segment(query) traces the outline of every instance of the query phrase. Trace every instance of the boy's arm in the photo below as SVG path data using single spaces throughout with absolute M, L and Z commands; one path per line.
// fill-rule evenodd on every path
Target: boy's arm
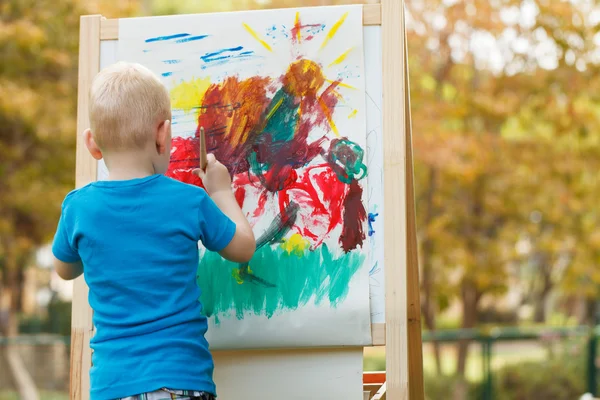
M 76 278 L 80 276 L 83 272 L 83 266 L 81 261 L 77 261 L 72 263 L 67 263 L 60 260 L 54 256 L 53 264 L 56 271 L 59 276 L 60 277 L 65 280 L 71 280 Z
M 219 252 L 222 257 L 230 261 L 240 263 L 248 262 L 254 254 L 256 246 L 255 237 L 250 225 L 239 206 L 231 190 L 224 190 L 214 193 L 211 197 L 220 210 L 230 219 L 235 223 L 236 227 L 235 233 L 232 239 L 226 247 Z
M 58 223 L 57 228 L 52 245 L 53 265 L 57 273 L 62 279 L 69 280 L 75 279 L 83 273 L 83 265 L 77 250 L 72 242 L 70 231 L 67 227 L 68 211 L 65 201 L 61 209 L 61 215 Z

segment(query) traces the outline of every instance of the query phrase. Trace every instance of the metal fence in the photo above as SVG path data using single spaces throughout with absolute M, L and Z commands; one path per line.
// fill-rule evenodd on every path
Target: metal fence
M 494 353 L 493 348 L 496 343 L 501 342 L 528 341 L 545 342 L 562 339 L 578 339 L 586 341 L 586 385 L 587 391 L 596 397 L 598 391 L 596 358 L 600 325 L 594 328 L 587 326 L 561 327 L 517 328 L 488 328 L 468 329 L 448 330 L 423 333 L 423 343 L 455 343 L 461 341 L 477 342 L 481 347 L 481 354 L 483 378 L 481 384 L 481 390 L 482 400 L 494 400 L 494 392 L 492 362 Z

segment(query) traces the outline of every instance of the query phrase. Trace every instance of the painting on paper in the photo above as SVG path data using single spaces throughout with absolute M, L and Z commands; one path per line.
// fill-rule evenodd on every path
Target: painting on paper
M 259 347 L 352 344 L 366 344 L 370 341 L 369 298 L 369 268 L 365 94 L 362 33 L 362 10 L 360 6 L 344 6 L 150 18 L 125 19 L 120 22 L 119 59 L 142 63 L 160 76 L 171 93 L 173 112 L 173 136 L 171 161 L 167 176 L 201 187 L 203 183 L 191 172 L 199 163 L 199 130 L 204 128 L 208 150 L 226 165 L 231 175 L 235 197 L 251 223 L 257 240 L 257 250 L 251 262 L 237 265 L 202 249 L 198 274 L 205 314 L 210 318 L 209 340 L 213 348 Z

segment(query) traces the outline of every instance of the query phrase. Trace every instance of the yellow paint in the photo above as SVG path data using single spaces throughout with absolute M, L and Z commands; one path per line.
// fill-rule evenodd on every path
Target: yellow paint
M 350 119 L 356 116 L 357 112 L 357 109 L 355 109 L 349 114 L 348 119 Z
M 239 268 L 233 268 L 231 274 L 234 279 L 235 279 L 238 284 L 243 284 L 244 282 L 244 281 L 240 275 L 239 270 Z M 247 271 L 250 274 L 254 273 L 253 272 L 250 268 L 250 266 L 248 266 Z
M 342 95 L 337 91 L 335 90 L 331 90 L 331 92 L 337 99 L 342 101 L 344 100 Z
M 299 43 L 301 40 L 301 35 L 299 23 L 300 19 L 300 15 L 299 12 L 296 12 L 295 20 L 294 24 L 297 28 L 297 39 Z
M 333 38 L 345 20 L 348 15 L 348 12 L 346 12 L 332 27 L 325 37 L 325 39 L 320 48 L 320 50 L 324 48 L 329 41 L 329 40 Z
M 342 82 L 337 82 L 337 86 L 342 87 L 348 88 L 350 89 L 357 90 L 357 88 L 353 86 L 346 84 Z M 334 80 L 326 79 L 326 81 L 330 83 L 334 83 L 335 82 Z
M 333 62 L 330 63 L 328 67 L 329 67 L 340 64 L 340 63 L 344 61 L 349 53 L 349 52 L 353 50 L 353 48 L 351 48 L 347 50 L 333 61 Z
M 266 117 L 266 121 L 268 121 L 274 114 L 281 105 L 284 99 L 283 96 L 273 107 L 269 112 Z
M 281 243 L 281 248 L 289 254 L 294 254 L 300 258 L 304 253 L 304 251 L 310 247 L 310 243 L 300 234 L 296 233 L 289 238 L 288 239 L 284 239 L 282 245 Z
M 231 274 L 234 279 L 235 279 L 238 284 L 243 284 L 244 282 L 242 278 L 240 277 L 239 270 L 238 268 L 233 268 Z
M 230 127 L 230 131 L 229 135 L 232 146 L 237 146 L 237 145 L 246 141 L 248 132 L 244 132 L 248 121 L 248 115 L 243 115 L 241 121 L 236 125 Z
M 331 113 L 331 112 L 324 101 L 320 98 L 319 99 L 319 103 L 326 116 L 332 130 L 335 134 L 337 136 L 339 136 L 339 132 L 332 118 Z
M 209 78 L 196 78 L 189 81 L 185 81 L 172 88 L 170 92 L 171 103 L 173 108 L 182 110 L 187 113 L 197 107 L 201 106 L 204 95 L 211 83 Z
M 271 52 L 273 51 L 269 44 L 259 37 L 257 33 L 248 25 L 245 23 L 243 23 L 244 28 L 249 32 L 254 39 L 255 39 L 263 46 L 269 51 Z

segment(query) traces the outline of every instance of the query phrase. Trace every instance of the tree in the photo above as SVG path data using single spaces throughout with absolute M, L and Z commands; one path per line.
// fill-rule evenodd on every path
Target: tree
M 35 247 L 51 239 L 58 220 L 62 198 L 74 185 L 74 173 L 78 35 L 79 15 L 101 11 L 119 11 L 133 7 L 132 1 L 115 6 L 109 2 L 97 1 L 94 7 L 85 7 L 86 2 L 74 0 L 60 1 L 9 0 L 0 3 L 0 93 L 0 176 L 0 308 L 9 318 L 4 330 L 6 334 L 15 334 L 17 325 L 15 319 L 19 307 L 21 276 L 20 272 Z
M 462 309 L 461 326 L 469 329 L 477 325 L 477 311 L 483 298 L 502 294 L 506 289 L 511 266 L 535 265 L 533 279 L 541 282 L 534 290 L 540 311 L 559 277 L 565 277 L 563 287 L 582 289 L 581 270 L 593 270 L 597 257 L 597 244 L 590 243 L 591 227 L 596 221 L 592 199 L 598 195 L 598 182 L 591 180 L 598 163 L 597 135 L 589 128 L 598 126 L 597 59 L 591 38 L 598 30 L 598 22 L 590 20 L 592 2 L 506 1 L 475 0 L 465 1 L 407 0 L 410 17 L 409 49 L 411 70 L 418 222 L 422 264 L 423 312 L 426 327 L 435 330 L 435 315 L 453 299 L 458 299 Z M 464 375 L 468 344 L 462 341 L 458 348 L 457 373 Z M 588 294 L 597 295 L 598 280 L 590 273 Z M 525 243 L 531 248 L 525 253 L 515 251 L 518 243 Z

